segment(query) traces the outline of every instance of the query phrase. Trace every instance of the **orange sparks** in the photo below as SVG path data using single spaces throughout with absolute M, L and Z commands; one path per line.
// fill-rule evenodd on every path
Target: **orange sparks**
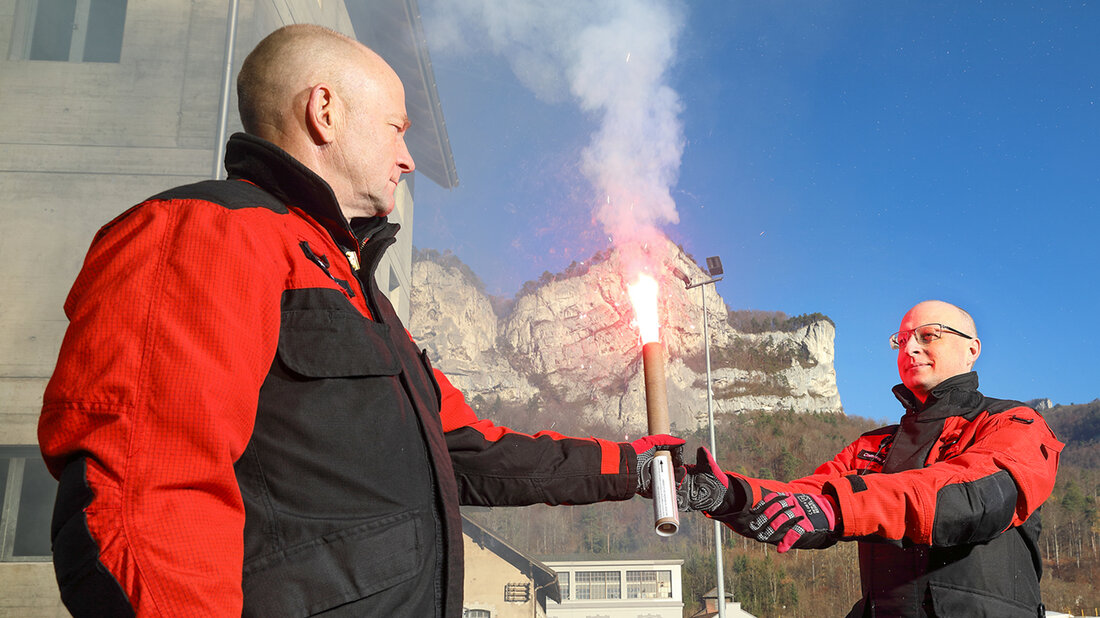
M 657 309 L 658 285 L 655 279 L 648 275 L 640 274 L 636 282 L 627 286 L 627 290 L 635 312 L 636 322 L 640 332 L 643 344 L 659 341 L 659 325 Z

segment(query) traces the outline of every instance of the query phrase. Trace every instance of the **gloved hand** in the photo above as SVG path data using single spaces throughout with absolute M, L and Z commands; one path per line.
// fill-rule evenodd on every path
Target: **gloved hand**
M 761 501 L 751 507 L 748 513 L 752 519 L 748 526 L 757 540 L 777 545 L 777 551 L 782 554 L 792 548 L 804 549 L 829 547 L 837 541 L 837 509 L 831 497 L 818 494 L 775 492 L 763 489 Z
M 636 493 L 647 498 L 652 498 L 651 462 L 657 451 L 662 450 L 670 451 L 675 479 L 678 484 L 685 471 L 682 460 L 682 447 L 685 443 L 685 440 L 669 435 L 662 434 L 642 437 L 630 443 L 637 455 L 637 472 L 638 482 Z
M 691 511 L 704 511 L 709 512 L 717 510 L 722 506 L 729 488 L 729 476 L 721 470 L 710 452 L 705 447 L 699 447 L 697 451 L 696 465 L 686 465 L 686 475 L 677 492 L 678 506 L 679 510 L 686 512 Z

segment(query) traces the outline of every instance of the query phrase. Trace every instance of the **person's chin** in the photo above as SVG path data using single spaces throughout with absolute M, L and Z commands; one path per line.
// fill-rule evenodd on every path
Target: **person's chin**
M 928 366 L 918 366 L 908 368 L 902 372 L 902 382 L 911 390 L 915 392 L 926 384 L 932 378 L 931 373 L 931 368 Z

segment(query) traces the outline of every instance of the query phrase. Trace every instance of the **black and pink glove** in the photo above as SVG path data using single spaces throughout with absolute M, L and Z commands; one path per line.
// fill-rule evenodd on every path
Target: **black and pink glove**
M 761 501 L 749 508 L 750 521 L 748 527 L 758 541 L 777 545 L 777 551 L 782 554 L 792 548 L 803 549 L 815 549 L 829 547 L 838 541 L 837 526 L 837 509 L 832 498 L 818 494 L 775 492 L 763 489 Z
M 636 493 L 647 498 L 652 498 L 651 462 L 657 451 L 664 450 L 670 451 L 675 479 L 678 484 L 683 477 L 684 469 L 681 453 L 685 440 L 669 435 L 662 434 L 647 436 L 634 440 L 631 444 L 637 456 L 636 470 L 638 481 Z

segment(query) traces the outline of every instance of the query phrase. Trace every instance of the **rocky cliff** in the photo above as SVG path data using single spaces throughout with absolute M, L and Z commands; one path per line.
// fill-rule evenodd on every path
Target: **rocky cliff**
M 586 415 L 635 434 L 646 425 L 640 342 L 623 275 L 627 270 L 622 253 L 613 250 L 535 283 L 530 281 L 500 316 L 474 274 L 454 257 L 419 251 L 413 267 L 410 331 L 436 364 L 470 400 L 532 403 L 534 407 L 566 403 Z M 803 321 L 789 330 L 749 334 L 731 328 L 725 302 L 707 285 L 707 305 L 715 415 L 748 411 L 842 412 L 833 365 L 834 325 L 826 318 Z M 669 406 L 673 426 L 685 431 L 705 425 L 707 417 L 705 361 L 702 330 L 702 300 L 699 288 L 688 290 L 672 273 L 678 269 L 694 282 L 707 279 L 702 270 L 677 247 L 670 243 L 647 252 L 659 266 L 661 339 L 666 346 Z

